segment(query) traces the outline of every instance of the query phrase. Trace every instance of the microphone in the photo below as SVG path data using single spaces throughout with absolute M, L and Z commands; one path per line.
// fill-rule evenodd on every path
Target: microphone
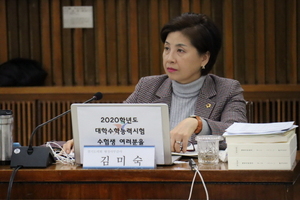
M 24 146 L 25 147 L 18 147 L 13 150 L 11 158 L 11 162 L 10 167 L 13 168 L 18 167 L 16 166 L 21 166 L 25 168 L 44 168 L 55 162 L 54 156 L 53 153 L 49 147 L 42 146 L 38 146 L 34 147 L 32 145 L 33 138 L 37 131 L 39 129 L 45 125 L 71 112 L 71 110 L 68 110 L 63 113 L 37 126 L 31 134 L 28 147 Z M 103 96 L 101 92 L 97 92 L 92 98 L 84 102 L 83 103 L 83 104 L 88 103 L 95 100 L 100 100 Z

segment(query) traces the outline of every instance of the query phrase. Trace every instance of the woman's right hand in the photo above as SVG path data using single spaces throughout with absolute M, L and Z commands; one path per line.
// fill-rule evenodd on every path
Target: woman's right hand
M 73 152 L 74 148 L 74 143 L 73 139 L 69 140 L 63 145 L 63 150 L 68 154 L 72 152 Z
M 198 123 L 196 119 L 194 118 L 189 117 L 180 122 L 174 129 L 170 131 L 171 141 L 171 148 L 172 152 L 176 152 L 178 153 L 182 151 L 184 153 L 186 152 L 188 144 L 188 142 L 191 136 L 194 132 L 194 131 L 197 127 Z

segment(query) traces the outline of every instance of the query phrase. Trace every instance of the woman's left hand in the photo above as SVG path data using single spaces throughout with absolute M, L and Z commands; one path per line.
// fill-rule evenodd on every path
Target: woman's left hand
M 177 125 L 174 129 L 170 131 L 171 139 L 171 150 L 178 153 L 182 151 L 184 153 L 186 152 L 188 144 L 189 139 L 196 129 L 198 124 L 198 123 L 197 119 L 193 118 L 186 118 Z

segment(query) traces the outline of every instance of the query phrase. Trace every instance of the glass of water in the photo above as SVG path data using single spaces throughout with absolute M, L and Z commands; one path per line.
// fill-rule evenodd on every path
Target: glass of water
M 217 164 L 219 161 L 219 141 L 222 141 L 224 138 L 222 136 L 216 135 L 200 135 L 196 136 L 198 155 L 198 163 L 201 164 Z

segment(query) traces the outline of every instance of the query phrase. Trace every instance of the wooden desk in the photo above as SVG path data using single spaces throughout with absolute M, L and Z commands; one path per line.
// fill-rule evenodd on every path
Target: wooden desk
M 123 170 L 97 170 L 83 169 L 78 166 L 72 166 L 57 164 L 44 169 L 20 169 L 16 175 L 12 190 L 11 199 L 111 199 L 115 200 L 132 199 L 188 199 L 192 180 L 194 173 L 190 168 L 188 164 L 184 163 L 171 166 L 160 166 L 152 170 L 133 170 L 129 169 Z M 237 200 L 260 199 L 265 200 L 300 199 L 300 152 L 298 152 L 297 159 L 293 170 L 287 170 L 283 171 L 277 170 L 228 170 L 226 163 L 221 163 L 215 166 L 200 166 L 200 171 L 206 183 L 210 199 L 239 199 Z M 9 181 L 12 171 L 8 166 L 0 166 L 0 198 L 5 200 Z M 198 174 L 196 180 L 193 191 L 192 199 L 205 199 L 205 192 Z

